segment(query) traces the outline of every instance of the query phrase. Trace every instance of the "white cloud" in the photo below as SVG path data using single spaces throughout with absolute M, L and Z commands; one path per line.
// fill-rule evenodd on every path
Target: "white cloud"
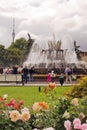
M 15 26 L 16 38 L 22 36 L 27 37 L 26 31 L 32 34 L 36 38 L 41 40 L 39 41 L 43 43 L 44 39 L 43 41 L 44 38 L 46 43 L 47 42 L 49 37 L 49 39 L 52 38 L 53 32 L 55 35 L 57 40 L 60 39 L 61 39 L 67 34 L 68 36 L 68 33 L 73 40 L 77 40 L 77 42 L 81 47 L 83 49 L 87 48 L 86 39 L 87 31 L 87 0 L 44 0 L 45 1 L 39 0 L 7 0 L 9 1 L 4 0 L 0 0 L 0 31 L 1 29 L 0 36 L 0 41 L 2 41 L 5 46 L 9 46 L 11 44 L 12 40 L 12 35 L 11 37 L 12 31 L 12 20 L 13 14 L 15 17 Z M 4 38 L 5 35 L 5 40 Z

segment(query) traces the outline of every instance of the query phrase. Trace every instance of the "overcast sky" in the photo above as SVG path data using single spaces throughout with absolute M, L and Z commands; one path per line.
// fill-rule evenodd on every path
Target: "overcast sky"
M 32 38 L 36 39 L 36 42 L 43 43 L 43 44 L 48 42 L 48 40 L 51 40 L 53 36 L 54 33 L 55 35 L 55 39 L 57 40 L 64 39 L 64 37 L 68 37 L 74 41 L 75 40 L 77 41 L 77 45 L 80 45 L 80 48 L 83 50 L 87 50 L 87 0 L 0 0 L 0 43 L 4 45 L 7 47 L 11 44 L 12 40 L 13 18 L 14 15 L 15 19 L 15 38 L 17 38 L 24 37 L 28 39 L 27 33 L 30 33 Z

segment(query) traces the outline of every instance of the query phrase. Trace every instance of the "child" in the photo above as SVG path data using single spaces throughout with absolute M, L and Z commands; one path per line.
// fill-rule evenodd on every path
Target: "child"
M 55 76 L 55 74 L 53 70 L 51 72 L 51 81 L 54 82 Z
M 51 77 L 50 73 L 48 73 L 47 78 L 47 82 L 51 82 Z
M 59 81 L 61 86 L 63 85 L 64 81 L 64 75 L 61 73 L 59 77 Z

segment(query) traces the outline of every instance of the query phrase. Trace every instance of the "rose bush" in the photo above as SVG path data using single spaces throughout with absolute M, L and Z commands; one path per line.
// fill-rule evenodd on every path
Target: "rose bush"
M 30 108 L 32 109 L 29 109 L 24 106 L 24 102 L 23 100 L 17 101 L 14 99 L 7 100 L 8 95 L 5 94 L 3 97 L 0 97 L 0 130 L 87 130 L 87 96 L 77 99 L 79 98 L 72 98 L 74 99 L 67 97 L 58 98 L 56 94 L 56 85 L 57 84 L 53 83 L 51 84 L 50 84 L 44 89 L 43 94 L 46 94 L 47 98 L 51 99 L 50 100 L 48 103 L 44 102 L 35 102 Z
M 11 99 L 7 104 L 7 96 L 5 95 L 2 97 L 0 97 L 0 130 L 32 130 L 32 128 L 30 124 L 29 123 L 30 116 L 29 109 L 27 108 L 23 108 L 24 101 L 20 100 L 22 101 L 19 101 L 19 102 L 14 99 Z

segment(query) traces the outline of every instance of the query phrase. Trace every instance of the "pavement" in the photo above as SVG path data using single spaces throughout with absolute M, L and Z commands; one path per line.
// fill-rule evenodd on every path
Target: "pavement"
M 46 86 L 50 83 L 44 82 L 38 82 L 32 81 L 34 82 L 29 82 L 26 84 L 25 82 L 24 86 Z M 12 82 L 8 83 L 0 83 L 0 86 L 22 86 L 22 83 L 15 83 Z M 63 86 L 68 86 L 76 84 L 76 82 L 71 82 L 73 83 L 64 83 Z M 60 86 L 60 83 L 56 82 L 55 81 L 56 85 Z

